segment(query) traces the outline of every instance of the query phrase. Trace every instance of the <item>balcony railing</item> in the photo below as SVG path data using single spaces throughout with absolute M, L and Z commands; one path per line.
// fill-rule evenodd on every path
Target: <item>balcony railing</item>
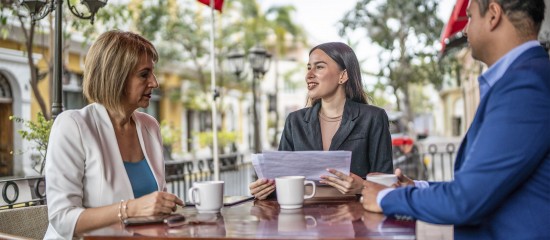
M 188 189 L 192 187 L 193 182 L 213 180 L 213 158 L 199 158 L 190 160 L 170 160 L 165 162 L 167 189 L 168 191 L 174 193 L 185 201 L 189 200 L 187 194 Z M 0 210 L 10 208 L 21 206 L 42 205 L 46 203 L 45 188 L 45 184 L 44 177 L 32 177 L 28 178 L 0 179 Z M 444 143 L 421 145 L 415 154 L 420 158 L 425 168 L 426 175 L 424 179 L 432 181 L 448 181 L 453 179 L 454 160 L 458 149 L 458 142 L 446 142 Z M 225 181 L 224 190 L 224 195 L 249 195 L 248 184 L 254 181 L 254 170 L 249 158 L 245 158 L 245 154 L 240 153 L 220 155 L 220 180 Z M 406 171 L 405 174 L 411 174 Z
M 213 158 L 200 158 L 193 160 L 177 161 L 175 160 L 166 162 L 166 178 L 168 191 L 173 193 L 185 200 L 189 200 L 187 194 L 188 189 L 192 187 L 193 182 L 213 180 Z M 220 155 L 219 159 L 220 173 L 220 180 L 224 181 L 224 195 L 248 195 L 248 184 L 254 180 L 254 170 L 250 161 L 245 159 L 244 155 L 239 153 Z
M 41 205 L 45 204 L 46 199 L 45 194 L 45 184 L 44 177 L 37 176 L 37 177 L 18 178 L 14 178 L 10 179 L 6 178 L 0 179 L 0 189 L 1 193 L 0 202 L 0 209 L 12 208 L 15 206 L 22 206 Z
M 212 158 L 198 158 L 200 159 L 178 161 L 174 160 L 166 161 L 165 166 L 166 172 L 167 190 L 175 194 L 184 200 L 188 200 L 187 193 L 193 182 L 213 180 L 213 162 Z M 0 209 L 37 205 L 42 205 L 46 203 L 45 186 L 44 177 L 38 176 L 37 177 L 21 178 L 8 178 L 0 179 Z M 250 161 L 245 160 L 244 155 L 240 153 L 220 155 L 220 180 L 225 181 L 225 195 L 248 195 L 248 184 L 253 181 L 254 170 Z

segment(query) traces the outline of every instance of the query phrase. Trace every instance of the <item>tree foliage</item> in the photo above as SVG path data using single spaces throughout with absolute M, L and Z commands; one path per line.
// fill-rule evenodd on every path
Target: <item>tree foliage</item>
M 160 0 L 134 0 L 133 26 L 143 35 L 154 42 L 159 51 L 161 61 L 158 65 L 184 69 L 186 79 L 193 81 L 203 93 L 208 93 L 210 89 L 210 78 L 208 73 L 210 66 L 209 31 L 211 27 L 210 8 L 192 1 Z M 296 42 L 305 42 L 305 35 L 300 27 L 292 21 L 290 16 L 295 9 L 289 6 L 276 6 L 263 13 L 256 0 L 225 1 L 223 14 L 216 13 L 215 32 L 216 41 L 215 47 L 218 77 L 217 82 L 223 94 L 224 89 L 236 89 L 244 91 L 250 91 L 250 81 L 240 81 L 224 69 L 227 53 L 235 49 L 247 50 L 258 44 L 266 45 L 273 51 L 283 55 Z M 266 40 L 268 35 L 274 35 L 276 40 L 270 43 Z M 289 37 L 293 42 L 286 41 Z
M 34 142 L 35 146 L 34 149 L 37 150 L 41 157 L 33 163 L 32 168 L 42 175 L 43 172 L 48 145 L 49 135 L 53 124 L 53 120 L 46 119 L 42 113 L 38 112 L 36 122 L 25 120 L 19 117 L 14 116 L 10 116 L 10 120 L 15 122 L 22 123 L 25 127 L 25 129 L 18 130 L 18 132 L 24 140 Z M 39 167 L 38 169 L 35 167 Z
M 410 105 L 409 84 L 417 84 L 430 83 L 440 84 L 441 79 L 441 71 L 437 63 L 437 51 L 434 47 L 443 26 L 443 22 L 436 17 L 439 0 L 411 0 L 407 1 L 397 0 L 380 1 L 376 0 L 359 0 L 354 8 L 347 13 L 340 22 L 340 36 L 356 30 L 364 30 L 369 38 L 385 50 L 379 56 L 382 65 L 378 75 L 382 78 L 387 80 L 387 85 L 391 87 L 397 99 L 398 110 L 405 110 L 409 118 L 413 117 Z
M 94 24 L 90 24 L 90 20 L 80 19 L 66 11 L 64 24 L 69 27 L 64 27 L 64 39 L 69 39 L 75 35 L 82 36 L 84 40 L 82 43 L 83 46 L 89 44 L 101 34 L 107 30 L 116 29 L 124 29 L 129 27 L 129 22 L 131 21 L 131 17 L 134 12 L 132 8 L 129 8 L 127 4 L 113 1 L 110 1 L 96 13 Z M 77 4 L 81 0 L 70 0 L 73 1 L 73 5 Z
M 24 7 L 17 1 L 11 1 L 9 0 L 0 2 L 0 20 L 1 24 L 0 26 L 3 37 L 7 37 L 8 32 L 12 31 L 17 22 L 23 34 L 24 39 L 20 42 L 25 46 L 26 55 L 30 73 L 30 77 L 29 84 L 37 102 L 46 119 L 50 119 L 50 115 L 44 98 L 38 88 L 38 82 L 42 79 L 39 75 L 39 70 L 33 58 L 33 52 L 36 28 L 36 22 L 31 20 L 26 14 L 27 11 L 23 9 Z
M 48 67 L 46 71 L 40 72 L 32 56 L 35 50 L 35 40 L 36 36 L 37 26 L 43 26 L 39 23 L 50 20 L 48 30 L 39 32 L 43 34 L 54 33 L 53 26 L 52 17 L 55 13 L 51 12 L 49 16 L 37 21 L 31 21 L 30 15 L 28 11 L 19 1 L 9 0 L 2 0 L 0 3 L 0 30 L 4 38 L 7 37 L 7 33 L 13 30 L 16 26 L 20 28 L 23 34 L 24 38 L 15 41 L 20 41 L 25 47 L 31 77 L 29 82 L 36 101 L 45 119 L 51 119 L 50 112 L 42 92 L 38 89 L 38 83 L 49 75 L 49 86 L 52 86 L 53 78 L 53 49 L 48 50 L 49 58 L 43 57 Z M 96 15 L 96 25 L 91 25 L 89 20 L 83 20 L 76 17 L 68 11 L 66 1 L 62 9 L 65 13 L 62 20 L 62 34 L 64 41 L 64 46 L 62 46 L 63 56 L 67 56 L 72 36 L 76 33 L 85 38 L 83 45 L 103 31 L 98 31 L 98 28 L 109 29 L 123 24 L 128 17 L 130 12 L 123 4 L 110 4 L 108 8 L 102 8 Z M 62 64 L 62 72 L 67 73 L 67 69 L 65 65 L 68 61 L 65 59 Z M 74 5 L 80 1 L 74 0 L 69 0 Z M 53 42 L 49 42 L 48 46 L 53 47 Z M 61 74 L 63 78 L 67 78 L 67 74 Z M 53 41 L 53 36 L 50 36 L 48 40 Z M 47 4 L 44 8 L 48 8 Z

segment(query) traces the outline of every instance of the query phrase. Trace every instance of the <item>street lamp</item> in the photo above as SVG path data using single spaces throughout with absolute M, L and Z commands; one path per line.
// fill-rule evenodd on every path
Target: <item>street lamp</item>
M 55 36 L 54 43 L 54 69 L 53 90 L 52 117 L 54 118 L 63 111 L 62 96 L 62 18 L 62 6 L 63 0 L 21 0 L 21 4 L 25 6 L 29 11 L 31 18 L 33 22 L 43 19 L 45 17 L 51 12 L 57 9 L 55 16 L 55 27 L 54 31 Z M 81 0 L 81 4 L 85 5 L 88 9 L 89 13 L 82 13 L 68 0 L 67 3 L 72 14 L 81 19 L 89 19 L 93 25 L 95 15 L 100 8 L 106 5 L 108 0 Z
M 260 139 L 259 120 L 257 106 L 257 98 L 258 100 L 257 91 L 257 81 L 262 78 L 269 69 L 271 58 L 271 54 L 264 49 L 263 47 L 259 46 L 255 46 L 249 50 L 248 57 L 249 63 L 252 70 L 253 75 L 252 82 L 252 93 L 253 97 L 252 101 L 254 138 L 254 149 L 255 153 L 260 153 L 262 148 Z M 229 66 L 233 71 L 237 78 L 237 79 L 241 79 L 241 75 L 244 70 L 246 62 L 245 59 L 245 54 L 239 51 L 229 53 L 227 57 Z

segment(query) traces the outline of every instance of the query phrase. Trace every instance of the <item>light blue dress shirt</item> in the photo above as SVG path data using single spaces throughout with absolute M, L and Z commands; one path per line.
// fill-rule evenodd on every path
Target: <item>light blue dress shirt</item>
M 501 78 L 512 63 L 523 53 L 529 49 L 533 47 L 540 46 L 540 42 L 533 40 L 525 43 L 517 47 L 510 51 L 501 58 L 479 77 L 478 79 L 480 90 L 480 99 L 484 97 L 491 87 Z

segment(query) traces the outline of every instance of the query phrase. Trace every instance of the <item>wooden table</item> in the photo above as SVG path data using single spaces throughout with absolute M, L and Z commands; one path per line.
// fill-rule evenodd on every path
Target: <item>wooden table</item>
M 360 203 L 355 200 L 340 200 L 306 201 L 303 208 L 295 210 L 280 209 L 278 204 L 275 200 L 251 201 L 230 207 L 224 207 L 220 214 L 198 214 L 194 207 L 185 207 L 177 211 L 192 220 L 199 222 L 186 224 L 178 227 L 169 228 L 163 224 L 154 224 L 139 226 L 125 227 L 118 224 L 84 234 L 84 239 L 114 239 L 143 238 L 152 237 L 156 239 L 218 239 L 222 238 L 229 239 L 368 239 L 377 238 L 392 239 L 416 239 L 416 222 L 411 220 L 399 220 L 382 215 L 364 211 Z

